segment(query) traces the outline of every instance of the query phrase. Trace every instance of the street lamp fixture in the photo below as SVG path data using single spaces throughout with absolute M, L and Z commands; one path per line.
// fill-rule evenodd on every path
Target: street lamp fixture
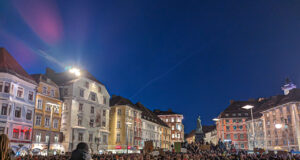
M 213 118 L 212 120 L 216 122 L 221 120 L 218 118 Z
M 255 137 L 254 126 L 253 113 L 252 109 L 255 107 L 251 105 L 246 105 L 241 108 L 248 110 L 250 109 L 251 113 L 252 128 L 252 132 L 253 142 L 253 150 L 255 147 Z

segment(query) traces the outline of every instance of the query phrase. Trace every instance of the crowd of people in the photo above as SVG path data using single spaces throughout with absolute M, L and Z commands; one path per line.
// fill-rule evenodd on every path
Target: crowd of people
M 300 160 L 300 155 L 285 154 L 279 155 L 280 154 L 257 153 L 248 153 L 245 151 L 237 151 L 233 149 L 227 150 L 222 143 L 219 142 L 217 145 L 199 143 L 185 144 L 181 145 L 186 148 L 185 153 L 176 153 L 174 151 L 159 152 L 159 154 L 147 153 L 120 154 L 110 154 L 112 153 L 104 154 L 90 154 L 88 145 L 82 142 L 78 144 L 76 149 L 70 154 L 62 155 L 45 156 L 37 155 L 31 155 L 19 156 L 15 157 L 9 147 L 9 141 L 8 137 L 3 133 L 0 137 L 0 160 L 8 160 L 12 159 L 19 160 L 276 160 Z M 205 145 L 206 149 L 203 149 L 203 145 Z

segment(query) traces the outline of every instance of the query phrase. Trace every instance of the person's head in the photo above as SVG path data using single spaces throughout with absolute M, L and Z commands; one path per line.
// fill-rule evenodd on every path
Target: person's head
M 6 134 L 1 134 L 0 137 L 0 153 L 1 157 L 0 157 L 1 159 L 5 159 L 6 154 L 7 155 L 9 147 L 9 139 Z
M 90 151 L 89 150 L 89 148 L 87 144 L 83 142 L 80 142 L 77 146 L 76 150 L 77 149 L 78 150 L 82 150 L 86 152 Z

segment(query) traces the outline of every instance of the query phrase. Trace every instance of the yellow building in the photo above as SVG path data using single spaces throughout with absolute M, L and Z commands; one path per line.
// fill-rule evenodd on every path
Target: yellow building
M 161 126 L 161 148 L 163 148 L 165 150 L 170 150 L 171 148 L 171 128 L 167 126 Z
M 61 117 L 62 105 L 62 101 L 58 98 L 60 97 L 59 88 L 51 79 L 42 74 L 34 74 L 32 76 L 38 84 L 36 98 L 35 113 L 33 125 L 34 125 L 33 129 L 32 146 L 33 152 L 42 154 L 46 154 L 49 149 L 50 154 L 55 152 L 57 153 L 64 152 L 64 149 L 60 143 L 62 139 L 62 135 L 60 131 Z
M 110 101 L 111 108 L 109 120 L 109 129 L 110 133 L 108 141 L 109 145 L 108 147 L 108 151 L 112 151 L 114 153 L 126 153 L 126 152 L 130 153 L 139 152 L 140 147 L 141 143 L 141 135 L 142 137 L 141 128 L 141 112 L 131 101 L 120 96 L 112 96 L 111 100 Z

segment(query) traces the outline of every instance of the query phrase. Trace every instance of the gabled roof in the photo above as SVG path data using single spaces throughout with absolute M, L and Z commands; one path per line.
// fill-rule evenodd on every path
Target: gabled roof
M 110 101 L 110 106 L 122 105 L 126 105 L 138 110 L 140 110 L 138 107 L 133 104 L 130 100 L 123 97 L 122 96 L 112 95 Z
M 24 69 L 11 55 L 5 48 L 0 48 L 0 72 L 3 72 L 12 74 L 26 81 L 31 83 L 36 84 L 36 82 L 34 80 Z
M 154 109 L 153 112 L 157 115 L 170 115 L 179 114 L 174 112 L 170 109 L 166 111 L 162 111 L 158 109 Z
M 53 70 L 49 68 L 46 69 L 46 73 L 45 75 L 50 78 L 56 83 L 59 85 L 64 85 L 70 83 L 74 80 L 78 79 L 78 77 L 73 74 L 70 74 L 68 71 L 57 73 Z M 102 83 L 98 80 L 90 73 L 86 70 L 81 70 L 80 73 L 80 77 L 85 77 L 100 84 L 105 85 Z
M 144 119 L 160 125 L 167 127 L 169 127 L 166 123 L 162 121 L 159 117 L 150 110 L 144 106 L 144 105 L 139 102 L 135 104 L 142 112 L 142 118 Z

